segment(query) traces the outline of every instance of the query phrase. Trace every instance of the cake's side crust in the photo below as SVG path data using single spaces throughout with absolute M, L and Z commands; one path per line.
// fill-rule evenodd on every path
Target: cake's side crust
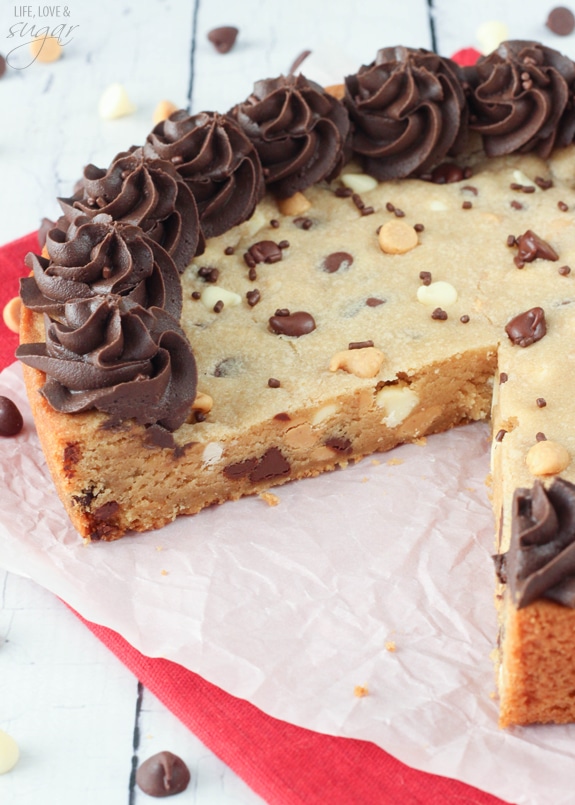
M 487 418 L 489 410 L 496 352 L 494 348 L 453 355 L 449 361 L 429 364 L 410 377 L 385 385 L 374 380 L 373 386 L 340 396 L 326 398 L 308 408 L 287 412 L 279 409 L 275 417 L 215 441 L 194 439 L 194 425 L 185 425 L 174 433 L 175 448 L 160 448 L 151 443 L 145 429 L 131 421 L 110 429 L 105 416 L 94 413 L 63 415 L 51 409 L 38 391 L 44 380 L 42 372 L 25 367 L 25 379 L 46 458 L 59 493 L 76 529 L 86 538 L 112 540 L 131 530 L 142 531 L 162 526 L 181 514 L 192 514 L 210 505 L 261 492 L 290 480 L 313 476 L 360 458 L 469 421 Z M 25 310 L 22 320 L 22 341 L 28 341 L 41 335 L 41 319 Z

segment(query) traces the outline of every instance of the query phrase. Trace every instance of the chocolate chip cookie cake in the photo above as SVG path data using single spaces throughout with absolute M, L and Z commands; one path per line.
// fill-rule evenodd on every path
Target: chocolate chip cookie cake
M 115 540 L 127 532 L 157 528 L 183 514 L 348 464 L 359 458 L 469 421 L 493 419 L 493 500 L 497 523 L 497 595 L 501 627 L 498 654 L 501 725 L 575 721 L 575 483 L 571 390 L 575 388 L 574 311 L 575 226 L 575 64 L 557 52 L 536 43 L 511 41 L 467 69 L 425 50 L 386 47 L 339 88 L 324 89 L 298 74 L 258 82 L 249 97 L 225 114 L 176 112 L 155 127 L 144 144 L 117 155 L 106 170 L 88 165 L 73 197 L 60 200 L 63 215 L 48 233 L 43 255 L 28 255 L 29 276 L 22 281 L 21 359 L 38 431 L 60 496 L 81 536 L 91 540 Z

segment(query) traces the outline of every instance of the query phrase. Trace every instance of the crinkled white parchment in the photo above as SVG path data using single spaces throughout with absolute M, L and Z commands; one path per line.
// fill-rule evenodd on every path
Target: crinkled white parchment
M 568 761 L 575 762 L 575 725 L 499 730 L 490 652 L 496 639 L 492 571 L 493 520 L 485 481 L 489 466 L 489 433 L 486 425 L 469 426 L 429 439 L 427 445 L 407 445 L 344 470 L 274 489 L 281 502 L 273 508 L 257 497 L 209 509 L 158 531 L 86 547 L 71 526 L 50 481 L 27 404 L 19 367 L 14 365 L 0 374 L 0 392 L 15 400 L 25 415 L 25 430 L 16 438 L 0 439 L 1 506 L 0 519 L 0 563 L 10 571 L 29 576 L 59 596 L 88 619 L 116 630 L 145 655 L 170 658 L 274 716 L 317 731 L 370 740 L 413 767 L 456 778 L 516 803 L 573 803 L 573 785 Z M 361 699 L 354 695 L 356 685 L 367 686 L 369 694 Z

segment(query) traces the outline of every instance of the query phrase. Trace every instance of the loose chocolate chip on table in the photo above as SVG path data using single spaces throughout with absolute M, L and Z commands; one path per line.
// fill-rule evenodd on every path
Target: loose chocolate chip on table
M 219 53 L 224 54 L 230 51 L 235 43 L 238 33 L 238 28 L 231 26 L 222 26 L 213 29 L 207 34 L 208 39 L 214 46 Z
M 565 7 L 554 7 L 549 14 L 546 23 L 547 28 L 557 35 L 564 36 L 569 35 L 575 29 L 575 17 L 571 11 L 571 10 Z
M 163 751 L 149 758 L 141 764 L 136 773 L 136 781 L 141 790 L 150 796 L 157 797 L 166 797 L 180 793 L 186 789 L 190 780 L 190 773 L 186 765 L 181 758 L 168 751 Z
M 7 437 L 15 436 L 22 430 L 23 424 L 23 418 L 18 408 L 12 400 L 4 396 L 0 396 L 0 436 Z

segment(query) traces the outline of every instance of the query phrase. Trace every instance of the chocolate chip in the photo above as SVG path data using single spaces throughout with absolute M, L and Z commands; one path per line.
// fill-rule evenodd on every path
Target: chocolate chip
M 255 469 L 249 475 L 250 480 L 254 483 L 265 480 L 288 475 L 290 471 L 290 464 L 277 447 L 272 447 L 263 455 Z
M 316 329 L 316 325 L 314 319 L 309 313 L 303 311 L 299 311 L 289 315 L 273 316 L 269 318 L 269 326 L 273 333 L 290 336 L 299 337 L 309 333 Z
M 352 448 L 352 444 L 350 439 L 341 437 L 329 437 L 324 443 L 327 447 L 339 453 L 347 453 L 351 452 Z
M 257 289 L 246 292 L 246 298 L 249 306 L 252 307 L 256 305 L 260 301 L 261 297 L 260 291 Z
M 273 388 L 278 388 L 281 386 L 281 382 L 278 379 L 274 378 L 269 378 L 268 381 L 268 387 Z
M 447 320 L 448 316 L 447 312 L 442 309 L 438 307 L 431 313 L 431 318 L 435 320 L 443 321 Z
M 222 54 L 229 52 L 235 43 L 238 33 L 238 28 L 231 26 L 222 26 L 210 30 L 207 35 L 208 40 L 212 43 L 218 52 Z
M 274 420 L 281 421 L 291 421 L 291 419 L 290 415 L 286 412 L 281 412 L 275 415 L 274 416 Z
M 359 342 L 351 342 L 347 345 L 349 350 L 360 349 L 372 347 L 374 346 L 374 342 L 370 339 L 371 340 L 367 340 Z
M 228 465 L 223 469 L 223 473 L 228 479 L 235 480 L 245 477 L 254 470 L 258 462 L 257 458 L 253 457 L 240 462 Z
M 294 74 L 301 65 L 306 58 L 311 54 L 311 50 L 303 50 L 295 59 L 289 69 L 288 74 Z
M 329 255 L 322 261 L 322 269 L 328 273 L 334 273 L 341 269 L 348 269 L 353 263 L 353 257 L 351 254 L 344 252 L 337 252 Z
M 111 519 L 116 513 L 120 508 L 119 504 L 115 501 L 110 501 L 104 504 L 103 504 L 97 508 L 93 511 L 93 515 L 96 521 L 100 522 L 104 522 Z
M 188 786 L 190 779 L 190 772 L 182 759 L 170 752 L 163 751 L 149 758 L 141 764 L 136 773 L 136 783 L 144 793 L 154 797 L 164 797 L 173 795 L 183 792 Z
M 253 261 L 254 265 L 260 263 L 272 264 L 282 260 L 282 250 L 279 245 L 272 241 L 268 240 L 263 240 L 254 244 L 248 249 L 248 253 Z
M 543 338 L 546 333 L 546 323 L 544 311 L 541 307 L 535 307 L 515 317 L 509 321 L 505 328 L 507 334 L 512 343 L 521 347 L 526 347 Z
M 524 234 L 520 235 L 516 240 L 516 244 L 518 248 L 518 253 L 514 261 L 518 267 L 522 267 L 522 264 L 533 261 L 538 258 L 554 261 L 558 260 L 559 256 L 550 245 L 531 230 L 527 230 Z
M 0 396 L 0 436 L 7 437 L 11 437 L 17 435 L 22 430 L 23 424 L 23 418 L 16 404 L 10 399 L 4 396 Z
M 365 304 L 370 307 L 376 307 L 381 305 L 385 303 L 385 300 L 383 299 L 378 298 L 374 297 L 369 297 L 368 299 L 367 297 Z
M 575 18 L 571 10 L 565 7 L 554 7 L 549 13 L 546 23 L 548 29 L 557 35 L 564 36 L 571 34 L 575 27 Z
M 459 182 L 465 178 L 463 169 L 454 163 L 443 163 L 434 169 L 431 174 L 431 182 L 438 184 L 442 184 Z

